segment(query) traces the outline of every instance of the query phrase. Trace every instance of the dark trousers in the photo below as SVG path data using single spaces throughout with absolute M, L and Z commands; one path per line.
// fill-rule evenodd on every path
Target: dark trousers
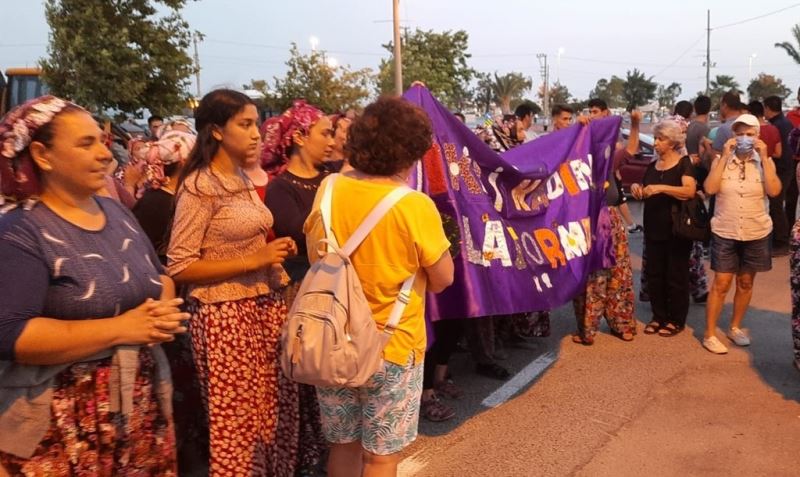
M 769 213 L 773 223 L 773 228 L 772 243 L 773 249 L 788 249 L 789 243 L 789 231 L 790 223 L 788 220 L 788 210 L 789 202 L 787 199 L 787 193 L 791 183 L 795 183 L 795 190 L 797 189 L 796 180 L 793 180 L 793 175 L 791 169 L 778 168 L 777 173 L 782 183 L 781 193 L 775 197 L 769 198 Z M 795 194 L 794 203 L 795 207 L 797 203 L 797 196 Z M 792 220 L 791 224 L 795 223 Z
M 423 389 L 432 389 L 434 384 L 434 371 L 436 366 L 447 365 L 452 354 L 456 351 L 458 343 L 463 334 L 466 320 L 460 319 L 449 319 L 447 320 L 440 320 L 433 323 L 434 335 L 434 342 L 426 353 L 424 362 Z
M 663 325 L 671 323 L 680 328 L 685 325 L 689 307 L 689 261 L 692 245 L 691 241 L 680 239 L 674 237 L 670 240 L 652 240 L 646 239 L 647 255 L 646 272 L 648 283 L 648 289 L 653 316 L 653 320 Z
M 495 322 L 497 318 L 490 316 L 484 317 L 467 319 L 465 327 L 467 334 L 468 343 L 472 356 L 476 363 L 481 364 L 490 364 L 495 362 L 494 355 L 496 347 Z

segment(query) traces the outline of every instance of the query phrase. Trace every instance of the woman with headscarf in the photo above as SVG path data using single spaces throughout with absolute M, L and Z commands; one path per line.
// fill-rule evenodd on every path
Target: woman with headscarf
M 631 192 L 636 199 L 644 201 L 644 234 L 648 257 L 645 272 L 647 276 L 653 317 L 643 330 L 647 335 L 656 333 L 664 337 L 675 336 L 684 329 L 688 312 L 689 300 L 689 258 L 693 242 L 673 234 L 672 224 L 672 209 L 683 201 L 693 198 L 697 190 L 691 159 L 685 153 L 685 128 L 676 120 L 671 118 L 662 121 L 654 126 L 655 150 L 659 158 L 650 164 L 645 173 L 643 183 L 631 185 Z
M 131 213 L 116 201 L 96 195 L 103 187 L 112 155 L 103 142 L 103 133 L 88 112 L 74 104 L 52 96 L 42 96 L 9 112 L 0 123 L 0 167 L 3 196 L 18 201 L 4 206 L 0 229 L 0 352 L 0 475 L 177 475 L 172 419 L 170 371 L 160 344 L 185 331 L 181 321 L 189 317 L 178 309 L 182 301 L 174 299 L 174 283 L 164 273 L 153 249 Z
M 322 169 L 323 161 L 330 155 L 334 142 L 331 121 L 322 111 L 301 101 L 296 101 L 293 106 L 279 116 L 270 119 L 262 125 L 264 149 L 262 154 L 267 171 L 275 174 L 267 184 L 266 204 L 273 213 L 275 221 L 273 229 L 277 237 L 291 237 L 298 245 L 298 256 L 287 258 L 283 265 L 291 279 L 289 286 L 284 289 L 284 296 L 290 309 L 303 278 L 310 268 L 303 225 L 311 210 L 318 189 L 327 172 Z M 319 462 L 321 450 L 325 442 L 322 434 L 316 392 L 313 386 L 299 384 L 301 430 L 299 445 L 299 469 L 310 472 Z
M 177 282 L 187 287 L 191 317 L 190 329 L 195 360 L 207 409 L 210 441 L 210 474 L 215 475 L 264 475 L 290 477 L 294 475 L 297 445 L 297 387 L 280 372 L 278 361 L 278 342 L 286 314 L 286 307 L 275 278 L 285 258 L 297 252 L 292 238 L 268 239 L 273 218 L 242 171 L 242 166 L 259 153 L 258 111 L 250 98 L 237 91 L 220 89 L 208 93 L 201 101 L 195 115 L 199 136 L 177 184 L 176 205 L 168 253 L 168 270 Z
M 326 170 L 331 173 L 341 172 L 345 172 L 348 166 L 344 148 L 347 141 L 349 127 L 352 121 L 343 114 L 335 114 L 329 116 L 332 126 L 334 142 L 330 155 L 325 158 L 323 165 Z

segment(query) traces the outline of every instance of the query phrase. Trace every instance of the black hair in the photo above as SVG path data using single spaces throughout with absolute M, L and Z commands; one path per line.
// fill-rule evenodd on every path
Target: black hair
M 228 89 L 218 89 L 205 94 L 195 112 L 195 125 L 198 133 L 195 145 L 191 152 L 179 179 L 179 187 L 190 174 L 209 167 L 219 148 L 219 143 L 212 135 L 214 126 L 224 127 L 226 123 L 248 105 L 256 105 L 249 97 L 240 92 Z
M 608 107 L 607 102 L 599 98 L 591 98 L 588 102 L 588 107 L 591 108 L 596 107 L 603 111 L 608 110 Z
M 772 111 L 780 113 L 782 110 L 782 99 L 778 96 L 774 95 L 768 97 L 764 99 L 764 106 Z
M 711 98 L 707 96 L 703 95 L 699 95 L 694 102 L 694 110 L 697 115 L 704 115 L 709 113 L 712 105 Z
M 564 112 L 569 112 L 570 114 L 574 114 L 574 109 L 566 105 L 561 104 L 557 104 L 552 107 L 551 116 L 555 117 L 559 115 Z
M 674 108 L 674 113 L 672 114 L 683 116 L 686 120 L 690 119 L 694 109 L 692 104 L 689 101 L 683 100 L 677 103 Z
M 732 90 L 723 94 L 723 95 L 720 101 L 720 106 L 724 104 L 727 107 L 732 110 L 739 110 L 743 109 L 739 94 L 737 90 Z
M 162 117 L 158 115 L 153 115 L 148 118 L 148 126 L 151 126 L 153 122 L 158 120 L 163 122 L 163 117 Z
M 463 113 L 459 112 L 456 112 L 452 114 L 460 119 L 463 123 L 464 122 L 466 121 L 465 115 Z
M 759 101 L 755 100 L 748 103 L 748 109 L 751 114 L 757 117 L 761 117 L 764 116 L 764 105 Z
M 528 116 L 532 116 L 534 114 L 534 110 L 530 105 L 523 103 L 516 107 L 514 114 L 517 118 L 522 119 Z

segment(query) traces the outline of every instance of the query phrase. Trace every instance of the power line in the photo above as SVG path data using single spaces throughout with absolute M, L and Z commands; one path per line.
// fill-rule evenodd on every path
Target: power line
M 704 37 L 706 35 L 702 35 L 685 50 L 672 62 L 657 73 L 653 76 L 658 77 L 668 69 L 672 67 L 694 48 Z
M 789 6 L 770 12 L 760 15 L 731 23 L 711 28 L 711 30 L 717 30 L 730 27 L 740 25 L 749 22 L 753 21 L 773 15 L 800 6 L 800 3 L 796 3 Z

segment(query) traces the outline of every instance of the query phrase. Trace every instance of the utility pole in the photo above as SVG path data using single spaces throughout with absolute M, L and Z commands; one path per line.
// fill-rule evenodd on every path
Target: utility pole
M 540 66 L 540 73 L 543 79 L 543 113 L 545 117 L 545 125 L 550 118 L 549 97 L 549 70 L 547 62 L 547 54 L 541 53 L 536 55 L 539 60 Z
M 394 60 L 394 78 L 395 92 L 400 97 L 403 93 L 402 61 L 400 26 L 399 0 L 393 0 L 393 24 L 394 46 L 393 50 Z
M 711 28 L 710 25 L 710 8 L 707 12 L 707 36 L 706 59 L 705 63 L 706 67 L 706 82 L 705 95 L 709 97 L 710 89 L 710 70 L 711 66 L 710 47 Z
M 198 49 L 198 40 L 202 42 L 204 35 L 198 31 L 195 31 L 193 35 L 194 55 L 194 61 L 196 81 L 196 97 L 199 98 L 201 97 L 201 93 L 200 72 L 201 71 L 200 64 Z

